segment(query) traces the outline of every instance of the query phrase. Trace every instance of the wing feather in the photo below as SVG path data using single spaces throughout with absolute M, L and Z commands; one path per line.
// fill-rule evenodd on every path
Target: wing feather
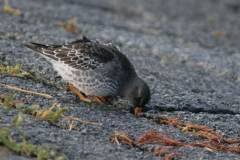
M 99 40 L 95 42 L 90 40 L 85 37 L 83 37 L 83 39 L 72 42 L 65 45 L 47 45 L 31 42 L 31 44 L 24 46 L 54 60 L 62 62 L 67 65 L 73 68 L 78 69 L 86 70 L 89 69 L 95 69 L 111 61 L 115 56 L 112 50 L 108 48 L 108 46 L 100 44 Z

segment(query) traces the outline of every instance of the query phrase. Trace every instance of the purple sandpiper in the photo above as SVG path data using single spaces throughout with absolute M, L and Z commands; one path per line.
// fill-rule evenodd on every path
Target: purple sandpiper
M 51 62 L 55 70 L 62 76 L 63 80 L 69 83 L 70 88 L 78 95 L 80 99 L 89 102 L 95 102 L 108 104 L 104 98 L 111 96 L 119 96 L 124 97 L 134 105 L 135 109 L 135 115 L 139 116 L 143 107 L 150 99 L 150 90 L 147 84 L 137 75 L 133 66 L 126 56 L 120 50 L 117 46 L 110 43 L 108 44 L 101 44 L 98 40 L 94 41 L 90 40 L 83 36 L 82 39 L 71 42 L 64 45 L 45 45 L 32 42 L 24 46 L 39 53 L 44 57 Z M 87 95 L 91 95 L 94 99 L 86 98 L 81 92 Z

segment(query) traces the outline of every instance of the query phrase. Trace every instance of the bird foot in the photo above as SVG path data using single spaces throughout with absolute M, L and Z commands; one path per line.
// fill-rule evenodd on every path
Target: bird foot
M 91 99 L 86 97 L 82 94 L 74 87 L 73 86 L 70 82 L 69 84 L 70 88 L 79 96 L 80 100 L 82 100 L 87 102 L 91 102 L 93 100 Z
M 79 96 L 80 100 L 82 100 L 88 102 L 93 102 L 91 101 L 96 102 L 102 104 L 110 105 L 109 104 L 109 103 L 105 101 L 105 97 L 106 98 L 110 96 L 105 96 L 101 97 L 93 96 L 94 99 L 91 99 L 86 97 L 82 94 L 74 87 L 73 86 L 70 82 L 69 84 L 70 88 Z
M 109 103 L 105 101 L 106 100 L 102 97 L 93 96 L 94 98 L 92 101 L 102 104 L 110 105 L 109 104 Z M 104 95 L 104 97 L 105 97 L 105 96 Z

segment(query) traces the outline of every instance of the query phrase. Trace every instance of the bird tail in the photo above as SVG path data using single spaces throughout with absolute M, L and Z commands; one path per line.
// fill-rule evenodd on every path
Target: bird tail
M 56 48 L 61 47 L 61 45 L 52 45 L 50 46 L 46 45 L 33 42 L 30 42 L 30 44 L 25 44 L 24 46 L 27 48 L 37 52 L 38 53 L 44 57 L 48 59 L 50 58 L 54 60 L 58 61 L 58 60 L 57 56 L 56 58 L 53 51 L 49 52 L 43 51 L 46 49 L 52 49 L 54 50 Z

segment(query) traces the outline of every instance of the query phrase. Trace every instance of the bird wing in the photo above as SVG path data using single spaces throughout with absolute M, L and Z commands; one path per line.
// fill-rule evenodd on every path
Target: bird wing
M 114 54 L 111 49 L 104 45 L 101 45 L 97 40 L 96 42 L 89 40 L 85 37 L 83 37 L 83 39 L 72 42 L 65 45 L 45 45 L 32 42 L 30 42 L 31 44 L 24 46 L 39 53 L 51 59 L 62 62 L 64 64 L 76 69 L 80 69 L 84 70 L 93 69 L 93 70 L 109 62 L 114 58 Z

